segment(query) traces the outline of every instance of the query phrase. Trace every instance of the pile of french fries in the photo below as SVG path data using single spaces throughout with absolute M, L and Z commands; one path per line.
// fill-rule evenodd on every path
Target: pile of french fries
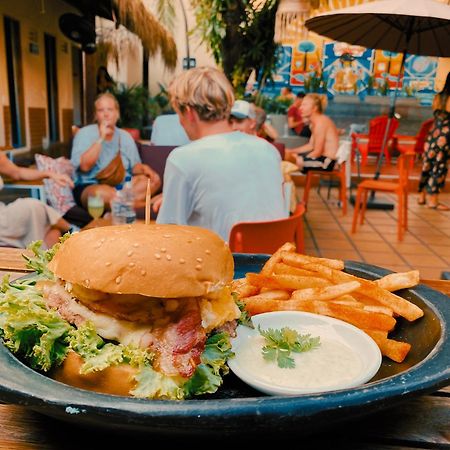
M 415 321 L 424 315 L 423 310 L 413 303 L 393 293 L 396 290 L 413 287 L 419 283 L 419 271 L 413 271 L 402 273 L 393 273 L 373 282 L 344 272 L 344 261 L 310 256 L 297 253 L 294 244 L 286 243 L 273 254 L 263 267 L 260 273 L 247 273 L 245 278 L 235 280 L 233 289 L 244 304 L 247 311 L 250 315 L 273 311 L 290 310 L 304 311 L 332 317 L 351 323 L 364 331 L 374 339 L 383 355 L 397 362 L 402 362 L 410 350 L 411 344 L 391 339 L 387 335 L 394 329 L 399 315 L 410 321 Z

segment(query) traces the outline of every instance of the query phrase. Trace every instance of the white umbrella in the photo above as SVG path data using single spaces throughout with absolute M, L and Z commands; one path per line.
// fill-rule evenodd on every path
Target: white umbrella
M 387 132 L 390 126 L 390 121 L 395 113 L 395 105 L 400 78 L 407 53 L 412 54 L 443 57 L 450 56 L 450 6 L 434 0 L 382 0 L 337 10 L 319 15 L 307 20 L 304 25 L 311 31 L 335 40 L 374 49 L 379 49 L 402 53 L 403 57 L 394 94 L 391 98 L 391 104 L 388 124 L 383 142 L 375 178 L 379 177 L 381 164 L 387 139 Z
M 309 30 L 336 40 L 359 45 L 369 48 L 386 50 L 394 52 L 405 52 L 411 54 L 442 57 L 450 56 L 450 6 L 434 0 L 385 0 L 367 3 L 322 14 L 307 20 L 305 24 Z

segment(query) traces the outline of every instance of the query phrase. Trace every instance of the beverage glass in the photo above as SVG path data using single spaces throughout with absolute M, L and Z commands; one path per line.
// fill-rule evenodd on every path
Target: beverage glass
M 88 197 L 88 211 L 91 216 L 95 219 L 99 218 L 103 214 L 105 205 L 104 206 L 104 201 L 102 197 L 97 195 L 93 195 Z

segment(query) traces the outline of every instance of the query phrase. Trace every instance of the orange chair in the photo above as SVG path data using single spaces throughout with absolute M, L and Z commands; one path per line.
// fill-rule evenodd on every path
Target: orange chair
M 424 151 L 424 146 L 429 132 L 433 124 L 434 119 L 428 119 L 422 123 L 418 133 L 414 136 L 404 135 L 393 135 L 394 144 L 393 142 L 393 148 L 401 153 L 414 153 L 417 159 L 421 156 Z M 414 159 L 411 159 L 411 168 L 414 164 Z
M 307 172 L 305 184 L 304 189 L 303 202 L 307 207 L 308 200 L 313 178 L 315 176 L 323 177 L 328 177 L 330 183 L 333 178 L 337 178 L 339 181 L 339 188 L 340 190 L 339 197 L 342 207 L 342 212 L 345 217 L 347 210 L 347 199 L 346 176 L 346 162 L 344 162 L 339 165 L 332 171 L 329 172 L 316 170 L 310 170 Z
M 339 197 L 342 208 L 343 215 L 345 216 L 347 212 L 347 190 L 346 169 L 346 165 L 351 153 L 351 143 L 347 140 L 345 140 L 340 143 L 336 156 L 337 162 L 333 171 L 328 172 L 317 170 L 310 170 L 307 172 L 304 189 L 303 202 L 307 208 L 309 194 L 314 176 L 318 176 L 320 177 L 324 176 L 329 178 L 329 186 L 331 186 L 331 182 L 333 178 L 337 178 L 339 181 Z M 330 192 L 330 187 L 328 193 Z
M 367 163 L 367 158 L 370 153 L 377 153 L 379 158 L 381 152 L 385 133 L 389 118 L 386 116 L 380 116 L 369 121 L 369 130 L 368 134 L 352 133 L 352 139 L 353 143 L 352 146 L 353 150 L 358 150 L 362 157 L 361 163 L 364 167 Z M 388 132 L 387 141 L 384 151 L 384 155 L 388 164 L 390 164 L 390 154 L 388 150 L 390 141 L 391 141 L 395 132 L 399 125 L 397 118 L 392 118 Z
M 368 193 L 374 191 L 391 192 L 397 194 L 398 202 L 397 208 L 398 210 L 398 221 L 397 226 L 398 240 L 403 240 L 403 231 L 407 230 L 408 196 L 408 187 L 409 165 L 410 159 L 415 157 L 413 154 L 403 154 L 398 157 L 398 165 L 399 177 L 397 182 L 370 179 L 363 181 L 358 185 L 355 203 L 352 226 L 352 233 L 356 232 L 358 217 L 360 214 L 360 224 L 363 225 L 367 205 Z
M 229 245 L 232 252 L 247 253 L 261 253 L 272 254 L 286 242 L 295 242 L 298 252 L 304 252 L 303 216 L 305 212 L 305 208 L 303 204 L 299 203 L 295 212 L 289 217 L 282 219 L 269 221 L 251 222 L 241 222 L 234 225 L 230 231 Z

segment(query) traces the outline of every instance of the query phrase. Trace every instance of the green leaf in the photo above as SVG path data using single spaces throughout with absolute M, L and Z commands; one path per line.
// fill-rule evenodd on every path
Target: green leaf
M 184 393 L 182 388 L 171 378 L 153 370 L 151 367 L 145 367 L 134 377 L 137 382 L 137 387 L 130 393 L 136 397 L 145 398 L 180 400 L 184 398 Z
M 320 337 L 311 337 L 311 334 L 303 335 L 299 334 L 296 330 L 286 327 L 279 329 L 274 329 L 270 328 L 266 330 L 262 330 L 259 324 L 258 327 L 258 332 L 264 337 L 266 345 L 262 347 L 262 355 L 265 360 L 271 362 L 277 361 L 277 365 L 281 368 L 295 368 L 295 361 L 291 356 L 291 352 L 298 353 L 312 350 L 316 348 L 320 345 Z

